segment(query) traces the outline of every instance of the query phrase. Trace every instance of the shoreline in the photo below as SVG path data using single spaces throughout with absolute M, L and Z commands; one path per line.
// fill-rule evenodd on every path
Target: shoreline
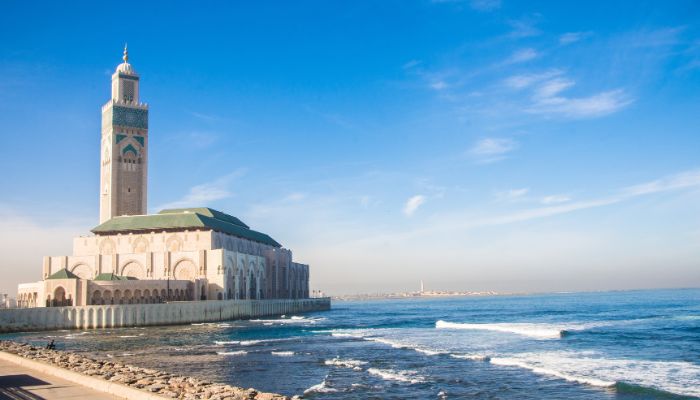
M 290 397 L 273 393 L 260 392 L 252 388 L 247 389 L 208 381 L 202 379 L 174 374 L 117 362 L 94 359 L 80 354 L 61 350 L 50 350 L 8 340 L 0 340 L 0 358 L 33 370 L 68 380 L 77 384 L 127 399 L 146 399 L 151 400 L 167 398 L 178 399 L 245 400 L 287 400 L 302 399 L 298 396 Z

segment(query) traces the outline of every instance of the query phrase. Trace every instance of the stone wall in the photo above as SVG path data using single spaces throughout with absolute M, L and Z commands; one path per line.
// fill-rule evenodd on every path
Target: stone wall
M 231 300 L 211 301 L 177 302 L 158 304 L 106 305 L 67 307 L 54 307 L 19 309 L 0 309 L 0 333 L 65 329 L 85 329 L 184 324 L 253 318 L 268 316 L 330 310 L 330 298 L 313 298 L 311 299 Z

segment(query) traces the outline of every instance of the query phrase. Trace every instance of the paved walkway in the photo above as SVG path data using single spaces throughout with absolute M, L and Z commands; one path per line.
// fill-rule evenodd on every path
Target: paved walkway
M 57 399 L 76 400 L 81 399 L 112 400 L 120 398 L 105 393 L 96 391 L 56 377 L 38 372 L 18 365 L 8 361 L 0 360 L 0 400 L 21 400 Z

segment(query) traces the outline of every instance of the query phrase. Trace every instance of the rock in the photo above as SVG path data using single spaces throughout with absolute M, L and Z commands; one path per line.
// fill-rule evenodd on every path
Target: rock
M 151 385 L 146 387 L 147 390 L 151 392 L 158 392 L 166 388 L 166 386 L 161 384 L 153 384 Z

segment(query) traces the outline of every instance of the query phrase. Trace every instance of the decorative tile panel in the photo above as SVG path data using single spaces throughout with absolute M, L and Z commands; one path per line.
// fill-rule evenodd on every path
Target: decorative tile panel
M 127 135 L 121 134 L 117 134 L 116 137 L 116 143 L 118 143 L 127 137 Z
M 133 137 L 143 148 L 145 141 L 143 136 L 135 135 Z
M 144 129 L 148 129 L 148 110 L 118 106 L 113 106 L 113 124 L 115 125 L 131 127 Z
M 122 150 L 122 155 L 124 155 L 129 152 L 131 152 L 135 155 L 133 156 L 138 156 L 138 152 L 135 147 L 134 148 L 131 144 L 127 144 Z

